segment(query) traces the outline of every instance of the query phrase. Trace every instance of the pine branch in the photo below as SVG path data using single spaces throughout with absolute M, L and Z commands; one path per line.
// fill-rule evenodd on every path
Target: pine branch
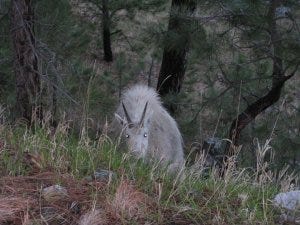
M 299 66 L 299 62 L 295 67 L 295 68 L 290 75 L 285 76 L 285 71 L 287 71 L 283 69 L 283 60 L 281 57 L 280 46 L 281 48 L 281 42 L 279 41 L 277 27 L 275 17 L 275 11 L 277 7 L 282 2 L 279 0 L 274 0 L 270 2 L 268 14 L 268 20 L 271 43 L 274 54 L 272 58 L 273 62 L 272 83 L 272 87 L 270 91 L 264 96 L 259 99 L 255 102 L 250 105 L 240 114 L 233 121 L 231 125 L 229 135 L 229 139 L 232 140 L 232 143 L 227 143 L 225 150 L 225 156 L 233 156 L 234 152 L 233 148 L 230 147 L 233 145 L 237 145 L 240 137 L 241 131 L 262 112 L 269 107 L 278 101 L 280 97 L 282 88 L 287 80 L 294 76 Z

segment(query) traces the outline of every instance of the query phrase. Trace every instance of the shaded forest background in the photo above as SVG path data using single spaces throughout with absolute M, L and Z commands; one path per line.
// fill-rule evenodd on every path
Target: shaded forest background
M 184 137 L 186 154 L 201 147 L 202 143 L 212 138 L 229 139 L 236 145 L 242 145 L 240 160 L 242 166 L 255 166 L 255 151 L 258 141 L 262 143 L 271 137 L 275 155 L 274 169 L 287 165 L 296 170 L 300 170 L 300 113 L 299 109 L 300 95 L 299 65 L 300 61 L 299 18 L 300 2 L 295 0 L 249 1 L 199 1 L 116 0 L 112 1 L 106 0 L 0 0 L 0 110 L 1 120 L 20 126 L 25 125 L 38 125 L 40 120 L 55 127 L 57 123 L 64 121 L 70 123 L 70 132 L 80 136 L 84 131 L 92 138 L 96 138 L 104 131 L 106 123 L 111 121 L 122 90 L 135 83 L 143 83 L 156 88 L 163 99 L 165 105 L 177 120 Z M 226 154 L 232 154 L 230 146 L 222 144 Z

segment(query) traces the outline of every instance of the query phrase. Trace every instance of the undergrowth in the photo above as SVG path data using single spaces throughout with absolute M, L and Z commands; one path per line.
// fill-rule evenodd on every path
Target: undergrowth
M 79 224 L 93 224 L 85 221 L 95 220 L 97 224 L 276 224 L 276 211 L 272 208 L 271 200 L 281 187 L 284 175 L 278 181 L 278 176 L 272 174 L 273 178 L 264 179 L 260 176 L 268 176 L 266 165 L 258 167 L 256 172 L 240 169 L 236 169 L 224 178 L 219 177 L 217 167 L 206 170 L 186 167 L 181 176 L 170 175 L 156 163 L 147 163 L 132 158 L 127 154 L 120 151 L 120 146 L 104 134 L 97 140 L 91 140 L 87 136 L 75 137 L 70 132 L 67 123 L 61 123 L 55 130 L 46 126 L 32 130 L 27 129 L 21 126 L 0 126 L 0 168 L 2 177 L 27 177 L 51 171 L 55 174 L 73 177 L 76 181 L 80 182 L 100 169 L 110 170 L 113 174 L 107 181 L 98 181 L 98 186 L 91 181 L 84 206 L 78 216 L 81 218 Z M 46 222 L 36 217 L 30 217 L 30 208 L 28 208 L 28 220 L 36 222 L 32 224 L 54 224 L 50 220 Z M 59 176 L 52 184 L 64 184 Z M 7 193 L 3 188 L 0 194 L 1 198 L 6 197 Z M 101 182 L 101 188 L 98 187 Z

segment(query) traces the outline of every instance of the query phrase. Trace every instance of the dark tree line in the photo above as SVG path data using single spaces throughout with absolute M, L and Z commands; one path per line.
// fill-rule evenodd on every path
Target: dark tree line
M 228 157 L 234 154 L 232 146 L 238 146 L 243 129 L 249 125 L 256 117 L 266 109 L 275 104 L 280 98 L 285 82 L 291 78 L 297 71 L 299 63 L 299 55 L 289 61 L 285 53 L 289 46 L 283 38 L 278 22 L 282 18 L 277 15 L 278 9 L 287 3 L 294 4 L 293 1 L 272 0 L 270 1 L 257 1 L 253 6 L 264 7 L 268 10 L 258 15 L 254 8 L 246 2 L 240 3 L 247 10 L 240 10 L 230 1 L 215 2 L 211 3 L 212 7 L 217 8 L 221 5 L 220 11 L 224 14 L 216 16 L 212 15 L 211 18 L 227 25 L 230 29 L 218 36 L 223 36 L 233 28 L 238 30 L 241 34 L 241 39 L 245 38 L 249 51 L 259 52 L 258 59 L 262 55 L 269 60 L 272 66 L 271 87 L 254 101 L 247 102 L 247 107 L 232 120 L 229 130 L 228 138 L 232 141 L 232 145 L 228 144 L 225 152 Z M 35 25 L 35 18 L 32 0 L 12 0 L 10 10 L 11 33 L 14 55 L 14 69 L 15 75 L 17 108 L 20 116 L 30 122 L 43 119 L 43 110 L 41 84 L 41 74 L 39 70 L 39 60 L 36 48 Z M 183 88 L 188 60 L 187 56 L 192 49 L 191 42 L 195 38 L 191 31 L 193 23 L 199 19 L 195 15 L 201 1 L 189 0 L 172 0 L 169 15 L 168 27 L 164 36 L 162 60 L 158 77 L 157 90 L 162 97 L 179 94 Z M 136 7 L 138 1 L 131 1 L 125 2 L 121 1 L 95 0 L 86 0 L 97 6 L 101 21 L 104 61 L 109 62 L 113 61 L 112 41 L 111 37 L 112 19 L 118 10 Z M 177 110 L 175 105 L 171 104 L 167 108 L 173 113 Z M 285 20 L 293 20 L 292 16 L 286 15 Z M 257 46 L 257 42 L 264 43 Z M 262 37 L 259 41 L 256 37 Z M 300 44 L 294 43 L 295 47 Z

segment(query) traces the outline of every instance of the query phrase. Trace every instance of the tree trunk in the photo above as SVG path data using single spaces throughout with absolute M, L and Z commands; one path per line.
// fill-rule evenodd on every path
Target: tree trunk
M 232 146 L 233 144 L 234 146 L 238 145 L 240 135 L 242 131 L 249 123 L 255 119 L 255 117 L 278 101 L 280 97 L 282 89 L 286 80 L 287 80 L 295 74 L 285 76 L 283 68 L 283 61 L 280 52 L 281 45 L 280 36 L 277 30 L 275 10 L 280 4 L 281 0 L 271 0 L 268 13 L 268 19 L 269 29 L 271 39 L 270 52 L 273 52 L 272 57 L 273 62 L 272 83 L 272 87 L 270 91 L 264 96 L 260 98 L 255 102 L 250 105 L 235 119 L 233 121 L 231 125 L 229 135 L 229 139 L 232 141 L 232 145 L 228 143 L 225 150 L 225 156 L 231 156 L 235 154 Z
M 30 124 L 35 119 L 42 119 L 42 110 L 40 102 L 40 78 L 38 70 L 38 61 L 35 49 L 34 22 L 34 11 L 31 5 L 31 0 L 11 0 L 11 32 L 14 50 L 14 67 L 16 83 L 16 92 L 17 108 L 21 117 L 25 118 Z
M 110 17 L 108 7 L 108 1 L 106 0 L 102 0 L 102 25 L 103 45 L 104 55 L 104 59 L 106 62 L 110 62 L 113 61 L 113 58 L 111 46 L 111 41 L 110 22 Z
M 195 1 L 176 0 L 172 0 L 170 16 L 168 27 L 167 37 L 165 39 L 165 45 L 164 49 L 162 62 L 157 85 L 157 90 L 160 95 L 164 96 L 170 93 L 175 94 L 179 93 L 182 85 L 186 68 L 186 55 L 188 51 L 190 39 L 190 32 L 189 28 L 191 23 L 186 17 L 190 15 L 195 11 L 196 5 Z

